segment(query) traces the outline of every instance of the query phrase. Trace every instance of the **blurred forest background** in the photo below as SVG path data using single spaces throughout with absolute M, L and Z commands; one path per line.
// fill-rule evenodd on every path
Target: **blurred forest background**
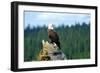
M 88 23 L 83 22 L 80 26 L 80 23 L 75 23 L 75 25 L 70 26 L 66 25 L 66 27 L 63 23 L 62 25 L 55 28 L 55 30 L 58 34 L 60 39 L 61 48 L 64 53 L 66 56 L 68 60 L 79 59 L 89 59 L 90 57 L 90 23 L 86 24 Z M 41 26 L 30 28 L 30 26 L 28 26 L 28 27 L 24 29 L 24 59 L 25 63 L 27 61 L 37 61 L 37 57 L 39 53 L 42 48 L 42 40 L 44 39 L 45 41 L 50 39 L 48 37 L 47 27 L 45 26 L 39 27 Z

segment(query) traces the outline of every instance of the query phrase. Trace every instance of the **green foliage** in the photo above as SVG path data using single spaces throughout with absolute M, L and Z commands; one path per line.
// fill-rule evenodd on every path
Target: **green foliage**
M 62 23 L 62 26 L 56 27 L 55 30 L 58 34 L 60 39 L 61 48 L 65 55 L 66 55 L 67 59 L 86 59 L 90 58 L 90 22 L 89 24 L 83 23 L 81 26 L 80 23 L 76 23 L 75 25 L 68 27 L 70 26 L 64 26 Z M 41 27 L 39 27 L 35 28 L 35 27 L 31 29 L 28 26 L 24 31 L 24 61 L 37 61 L 37 57 L 39 53 L 42 48 L 42 40 L 49 40 L 47 31 L 47 27 L 45 26 Z

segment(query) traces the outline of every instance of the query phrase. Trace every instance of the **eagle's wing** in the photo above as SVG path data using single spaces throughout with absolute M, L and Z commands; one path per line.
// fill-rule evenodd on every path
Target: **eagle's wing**
M 51 43 L 55 42 L 60 49 L 60 47 L 59 37 L 58 34 L 53 30 L 49 30 L 48 35 L 51 41 Z
M 48 32 L 48 34 L 49 38 L 53 41 L 58 41 L 59 40 L 59 36 L 58 35 L 55 31 L 51 30 Z

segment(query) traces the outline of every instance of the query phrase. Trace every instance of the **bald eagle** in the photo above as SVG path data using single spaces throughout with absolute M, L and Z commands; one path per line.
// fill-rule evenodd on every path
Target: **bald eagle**
M 56 31 L 54 31 L 53 24 L 49 24 L 48 27 L 48 36 L 50 40 L 50 41 L 53 45 L 55 43 L 59 48 L 60 49 L 61 49 L 60 44 L 59 37 Z

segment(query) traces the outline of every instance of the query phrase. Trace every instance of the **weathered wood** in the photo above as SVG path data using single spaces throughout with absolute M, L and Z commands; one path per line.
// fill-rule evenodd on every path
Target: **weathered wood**
M 45 42 L 43 39 L 42 44 L 43 45 L 42 49 L 39 54 L 38 60 L 42 61 L 45 60 L 65 60 L 66 58 L 66 56 L 64 54 L 58 47 L 54 42 L 54 44 L 50 43 L 47 41 Z

